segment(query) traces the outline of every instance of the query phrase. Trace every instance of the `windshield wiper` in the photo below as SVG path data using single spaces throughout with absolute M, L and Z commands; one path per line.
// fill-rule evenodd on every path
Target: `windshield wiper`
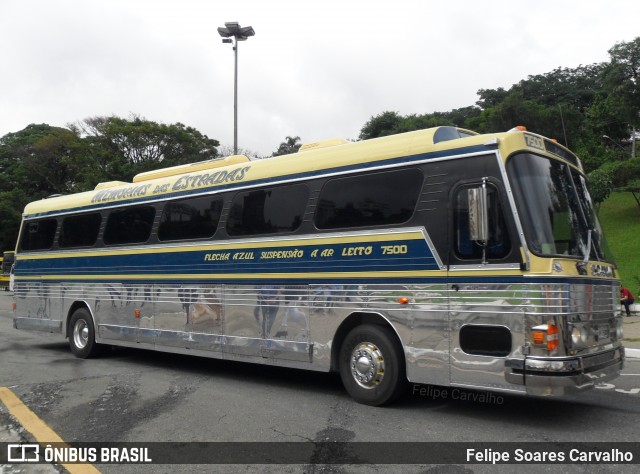
M 582 262 L 577 262 L 576 267 L 580 275 L 588 275 L 587 268 L 586 268 L 590 257 L 592 246 L 592 229 L 588 229 L 587 248 Z

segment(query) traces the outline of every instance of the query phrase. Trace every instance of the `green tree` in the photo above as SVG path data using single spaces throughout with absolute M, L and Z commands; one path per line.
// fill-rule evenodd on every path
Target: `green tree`
M 0 227 L 0 252 L 15 249 L 23 209 L 26 204 L 32 200 L 28 195 L 24 188 L 17 188 L 6 191 L 0 191 L 0 221 L 2 224 Z
M 135 174 L 153 169 L 206 160 L 217 157 L 218 141 L 207 137 L 191 127 L 178 123 L 168 125 L 152 122 L 135 116 L 128 120 L 116 117 L 93 117 L 64 128 L 32 124 L 18 132 L 8 134 L 0 138 L 0 223 L 0 250 L 14 249 L 22 211 L 27 203 L 56 194 L 66 194 L 93 189 L 98 182 L 115 180 L 130 181 Z
M 9 250 L 15 247 L 22 211 L 27 202 L 41 199 L 51 195 L 69 193 L 79 190 L 75 177 L 82 159 L 82 144 L 76 135 L 69 130 L 44 124 L 31 124 L 21 131 L 8 134 L 0 138 L 0 220 L 2 224 L 0 232 L 0 251 Z
M 88 155 L 99 171 L 99 180 L 119 180 L 130 181 L 135 174 L 163 167 L 168 167 L 212 159 L 218 156 L 217 149 L 219 142 L 204 135 L 195 129 L 178 123 L 168 125 L 147 120 L 136 115 L 128 119 L 112 116 L 110 117 L 91 117 L 73 125 L 73 131 L 82 136 Z
M 292 137 L 287 135 L 284 142 L 281 142 L 278 148 L 271 156 L 278 156 L 296 153 L 303 144 L 298 142 L 301 140 L 299 136 Z
M 400 125 L 402 118 L 398 112 L 390 111 L 386 111 L 376 116 L 372 116 L 366 124 L 362 128 L 359 137 L 362 141 L 363 140 L 400 133 L 397 130 Z
M 480 115 L 481 111 L 480 107 L 476 106 L 469 106 L 461 108 L 455 109 L 451 111 L 444 114 L 449 120 L 451 124 L 457 127 L 462 128 L 467 128 L 469 120 Z
M 640 169 L 633 157 L 637 155 L 635 142 L 640 126 L 640 91 L 638 84 L 640 69 L 640 37 L 630 42 L 617 44 L 609 50 L 611 61 L 602 68 L 601 78 L 602 88 L 586 111 L 584 137 L 591 137 L 591 142 L 583 156 L 585 165 L 588 170 L 594 170 L 594 165 L 599 164 L 603 171 L 612 173 L 612 185 L 615 189 L 635 192 L 640 181 Z
M 494 107 L 506 99 L 508 92 L 503 88 L 499 88 L 497 89 L 481 89 L 477 92 L 479 99 L 476 103 L 477 106 L 484 110 Z
M 557 119 L 553 121 L 561 128 L 559 113 L 544 106 L 533 100 L 526 100 L 520 92 L 515 91 L 508 94 L 503 101 L 494 106 L 484 110 L 477 116 L 469 119 L 468 123 L 473 130 L 483 133 L 498 131 L 507 131 L 518 125 L 523 125 L 534 132 L 553 137 L 557 136 L 555 127 L 549 123 L 555 112 Z
M 392 112 L 388 111 L 373 117 L 362 127 L 359 138 L 363 140 L 423 129 L 441 126 L 450 126 L 465 127 L 466 122 L 480 113 L 480 108 L 472 106 L 453 110 L 449 112 L 436 112 L 422 115 L 414 114 L 403 116 L 396 112 Z
M 529 77 L 513 86 L 511 90 L 521 92 L 525 100 L 533 100 L 545 106 L 552 107 L 561 104 L 574 107 L 583 112 L 590 106 L 598 92 L 602 90 L 602 75 L 606 64 L 594 64 L 587 66 L 580 66 L 576 68 L 558 68 L 548 73 Z
M 618 43 L 608 51 L 612 60 L 605 74 L 605 83 L 608 87 L 609 93 L 606 98 L 606 102 L 615 110 L 618 120 L 626 125 L 627 137 L 631 137 L 632 143 L 631 156 L 635 157 L 635 147 L 636 133 L 640 128 L 640 36 L 633 41 Z
M 589 111 L 603 89 L 603 75 L 607 66 L 604 62 L 575 68 L 557 68 L 548 73 L 531 76 L 515 84 L 508 90 L 501 88 L 493 90 L 483 89 L 477 92 L 481 99 L 476 103 L 484 110 L 484 116 L 471 121 L 467 126 L 478 131 L 494 131 L 510 128 L 513 124 L 497 118 L 509 117 L 509 122 L 516 120 L 533 132 L 542 134 L 556 139 L 564 145 L 574 150 L 579 150 L 582 157 L 588 156 L 587 160 L 592 163 L 601 163 L 605 157 L 594 154 L 602 152 L 602 131 L 596 132 L 589 121 Z M 526 107 L 517 106 L 514 94 L 521 96 L 522 105 L 527 104 Z
M 588 185 L 591 196 L 595 204 L 598 205 L 607 199 L 612 191 L 613 183 L 613 177 L 614 173 L 613 170 L 602 168 L 600 168 L 588 174 Z

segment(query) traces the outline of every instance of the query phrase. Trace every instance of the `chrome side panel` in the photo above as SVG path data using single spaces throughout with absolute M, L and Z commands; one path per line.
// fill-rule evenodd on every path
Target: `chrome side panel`
M 310 363 L 312 355 L 312 345 L 310 341 L 310 320 L 308 302 L 308 287 L 304 285 L 284 285 L 266 284 L 257 286 L 229 285 L 224 287 L 225 297 L 225 315 L 224 332 L 225 342 L 223 348 L 225 358 L 241 360 L 245 357 L 286 360 Z
M 408 381 L 522 393 L 548 394 L 557 376 L 544 377 L 544 367 L 553 367 L 554 356 L 568 367 L 583 367 L 586 373 L 593 366 L 594 356 L 608 351 L 614 354 L 605 378 L 614 377 L 621 366 L 621 342 L 613 329 L 620 316 L 616 309 L 617 287 L 606 282 L 602 284 L 560 283 L 544 284 L 520 280 L 516 283 L 465 283 L 462 277 L 455 277 L 456 283 L 411 284 L 217 285 L 177 285 L 68 284 L 64 286 L 20 283 L 15 292 L 20 317 L 15 318 L 15 327 L 63 333 L 71 305 L 79 300 L 87 304 L 95 319 L 99 343 L 155 349 L 163 351 L 326 371 L 331 370 L 331 355 L 337 330 L 345 320 L 356 313 L 381 317 L 391 325 L 404 347 Z M 531 327 L 550 318 L 560 321 L 561 341 L 568 341 L 572 323 L 588 327 L 593 336 L 583 348 L 570 348 L 546 358 L 530 349 L 526 336 Z M 466 354 L 460 344 L 460 332 L 464 327 L 473 325 L 506 327 L 511 337 L 511 352 L 500 356 Z M 586 388 L 585 376 L 577 373 L 572 378 Z
M 62 317 L 61 292 L 64 292 L 59 285 L 51 285 L 44 283 L 33 283 L 17 287 L 14 292 L 15 303 L 21 306 L 19 321 L 13 324 L 20 328 L 49 332 L 58 332 L 62 322 Z
M 450 354 L 451 384 L 460 386 L 486 388 L 510 391 L 519 391 L 524 393 L 526 387 L 507 382 L 504 376 L 506 358 L 523 358 L 522 349 L 524 345 L 525 310 L 527 302 L 527 294 L 526 285 L 521 284 L 459 283 L 450 285 L 451 350 Z M 474 355 L 465 353 L 460 344 L 460 332 L 466 326 L 475 326 L 506 327 L 511 334 L 511 353 L 506 357 L 498 357 L 494 355 Z
M 391 301 L 388 309 L 389 319 L 397 330 L 405 348 L 406 366 L 408 381 L 441 385 L 448 385 L 450 381 L 449 366 L 449 356 L 451 341 L 451 333 L 449 319 L 448 289 L 446 284 L 442 283 L 422 284 L 404 286 L 400 288 L 387 288 L 387 299 Z M 410 298 L 410 303 L 402 306 L 396 303 L 396 298 L 406 296 Z
M 38 282 L 17 285 L 14 290 L 14 296 L 16 304 L 20 306 L 20 316 L 15 318 L 14 326 L 19 329 L 23 329 L 57 333 L 62 331 L 63 323 L 62 319 L 63 311 L 61 294 L 64 294 L 64 289 L 59 285 L 51 285 L 46 283 Z
M 77 289 L 83 289 L 84 300 L 89 302 L 93 301 L 93 312 L 95 320 L 98 339 L 133 342 L 148 342 L 149 336 L 148 332 L 140 341 L 140 320 L 135 315 L 135 309 L 144 310 L 144 306 L 151 303 L 148 298 L 144 298 L 146 287 L 130 284 L 88 284 Z
M 222 290 L 212 285 L 179 285 L 154 285 L 152 292 L 152 300 L 154 304 L 154 311 L 150 316 L 153 321 L 152 326 L 155 330 L 156 336 L 155 343 L 157 347 L 171 347 L 192 350 L 201 350 L 215 353 L 221 356 L 222 349 L 223 317 Z M 146 312 L 141 315 L 141 321 L 145 316 Z

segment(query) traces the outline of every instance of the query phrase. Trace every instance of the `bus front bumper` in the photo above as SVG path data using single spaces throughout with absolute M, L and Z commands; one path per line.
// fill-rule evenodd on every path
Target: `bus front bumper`
M 597 384 L 613 379 L 619 376 L 624 364 L 624 347 L 620 347 L 593 355 L 557 358 L 529 357 L 522 359 L 508 359 L 505 363 L 505 377 L 508 382 L 526 386 L 526 394 L 541 396 L 563 395 L 579 392 L 593 387 Z

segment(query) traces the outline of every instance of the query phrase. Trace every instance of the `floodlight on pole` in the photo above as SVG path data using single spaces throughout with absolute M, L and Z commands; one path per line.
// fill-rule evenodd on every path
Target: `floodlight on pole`
M 238 92 L 238 41 L 245 41 L 250 37 L 255 35 L 255 31 L 251 26 L 245 27 L 241 27 L 238 22 L 226 22 L 224 27 L 218 27 L 217 30 L 222 39 L 222 43 L 229 43 L 233 45 L 235 61 L 234 74 L 234 154 L 238 153 L 237 135 L 238 125 L 237 114 Z

